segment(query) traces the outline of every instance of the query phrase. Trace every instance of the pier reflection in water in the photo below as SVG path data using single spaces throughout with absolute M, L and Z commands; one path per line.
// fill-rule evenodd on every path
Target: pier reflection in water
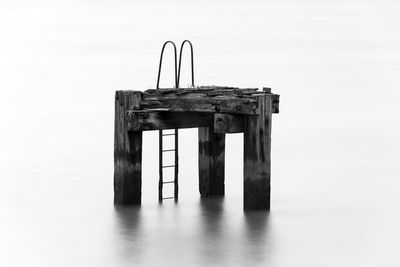
M 205 263 L 212 264 L 224 263 L 233 264 L 261 263 L 266 261 L 271 249 L 268 240 L 269 212 L 243 212 L 239 198 L 230 204 L 222 198 L 215 198 L 203 199 L 199 198 L 198 203 L 193 201 L 181 202 L 176 203 L 172 202 L 144 207 L 116 207 L 114 212 L 116 237 L 119 244 L 119 254 L 121 261 L 132 261 L 141 264 L 161 264 L 165 261 L 172 263 L 201 265 Z

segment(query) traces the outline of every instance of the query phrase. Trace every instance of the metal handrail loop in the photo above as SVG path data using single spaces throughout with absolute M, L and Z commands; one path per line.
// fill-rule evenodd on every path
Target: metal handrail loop
M 175 64 L 174 65 L 175 71 L 174 69 L 175 75 L 175 88 L 178 88 L 179 86 L 177 72 L 177 51 L 175 43 L 171 41 L 166 41 L 163 45 L 161 52 L 160 59 L 158 74 L 157 83 L 156 89 L 159 89 L 159 84 L 161 71 L 163 56 L 164 50 L 167 44 L 169 43 L 173 45 L 174 51 Z

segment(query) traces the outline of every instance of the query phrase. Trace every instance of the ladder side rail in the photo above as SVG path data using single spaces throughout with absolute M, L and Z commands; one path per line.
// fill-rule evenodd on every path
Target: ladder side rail
M 159 89 L 159 85 L 162 66 L 163 58 L 164 51 L 167 44 L 171 44 L 173 46 L 174 52 L 174 76 L 175 88 L 178 88 L 177 66 L 177 51 L 175 43 L 171 41 L 167 41 L 163 44 L 160 56 L 159 66 L 157 80 L 156 89 Z M 163 197 L 163 143 L 163 131 L 159 129 L 159 199 L 160 203 L 164 198 Z

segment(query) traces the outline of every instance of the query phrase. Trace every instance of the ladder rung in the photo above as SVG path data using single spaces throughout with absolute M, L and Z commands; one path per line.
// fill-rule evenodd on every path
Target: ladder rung
M 162 136 L 167 136 L 176 135 L 173 133 L 171 134 L 162 134 Z
M 167 150 L 162 150 L 162 152 L 166 152 L 175 151 L 175 149 L 165 149 Z
M 164 197 L 161 199 L 172 199 L 176 197 L 174 197 Z
M 163 184 L 174 183 L 176 181 L 166 181 L 168 182 L 163 182 Z
M 165 165 L 167 166 L 162 166 L 162 168 L 166 168 L 175 167 L 177 165 Z

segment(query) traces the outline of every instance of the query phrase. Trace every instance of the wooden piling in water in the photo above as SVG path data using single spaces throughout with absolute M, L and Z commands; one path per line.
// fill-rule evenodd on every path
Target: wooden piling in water
M 256 116 L 245 116 L 244 123 L 244 164 L 243 168 L 244 186 L 244 209 L 270 209 L 270 180 L 271 174 L 270 170 L 271 160 L 270 154 L 271 148 L 271 125 L 272 103 L 270 95 L 263 95 L 258 98 L 258 106 L 261 112 Z
M 199 143 L 199 191 L 202 197 L 213 196 L 223 196 L 225 192 L 225 178 L 224 174 L 225 158 L 225 134 L 221 133 L 214 133 L 214 126 L 211 127 L 202 127 L 198 129 Z
M 136 108 L 140 97 L 140 92 L 124 93 L 119 91 L 116 92 L 115 107 L 115 121 L 114 144 L 114 203 L 118 205 L 141 204 L 141 172 L 142 150 L 142 131 L 128 131 L 126 128 L 126 110 Z

